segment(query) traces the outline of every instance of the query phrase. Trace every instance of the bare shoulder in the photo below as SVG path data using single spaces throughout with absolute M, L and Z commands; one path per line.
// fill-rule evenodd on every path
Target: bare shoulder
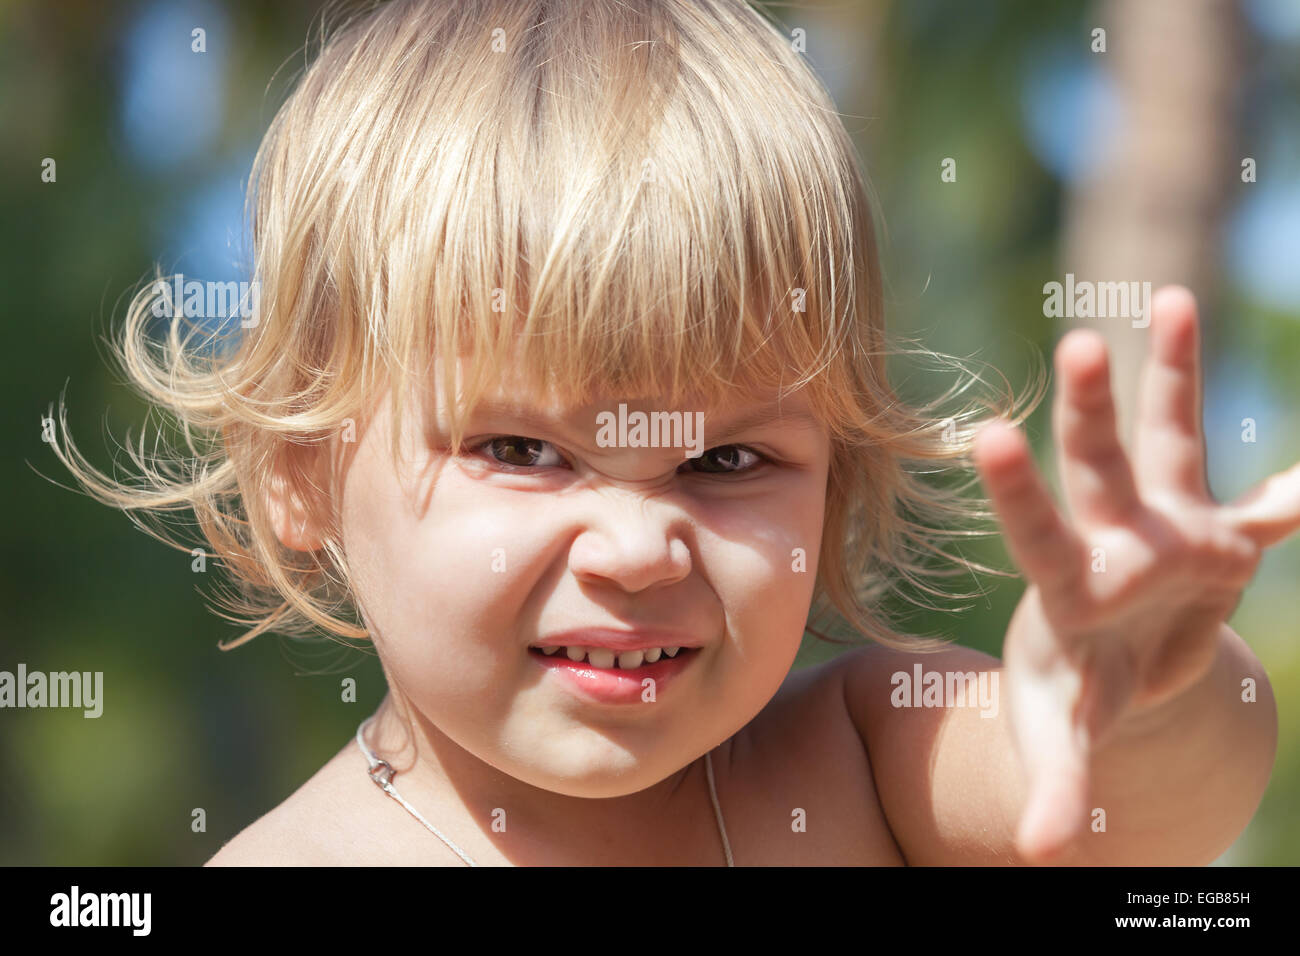
M 1014 804 L 1021 778 L 999 692 L 1002 661 L 978 650 L 957 646 L 931 652 L 910 652 L 874 645 L 843 656 L 846 706 L 876 769 L 877 789 L 885 815 L 904 855 L 910 863 L 992 865 L 1017 862 L 1007 849 L 1015 821 L 1008 817 L 1005 808 Z
M 350 740 L 339 752 L 287 799 L 233 837 L 204 866 L 304 866 L 369 865 L 376 842 L 383 839 L 382 832 L 371 823 L 373 815 L 356 812 L 367 797 L 373 798 L 374 787 L 363 771 L 364 761 Z
M 895 702 L 905 687 L 914 698 L 921 688 L 916 686 L 918 675 L 924 680 L 926 674 L 961 675 L 960 685 L 965 690 L 970 675 L 990 674 L 1001 669 L 1001 661 L 985 653 L 958 645 L 931 652 L 904 651 L 877 645 L 857 649 L 836 659 L 842 670 L 845 687 L 846 704 L 854 724 L 872 753 L 885 754 L 901 748 L 888 746 L 892 742 L 910 748 L 917 742 L 916 738 L 933 730 L 946 716 L 948 708 L 923 708 L 915 714 L 910 706 L 897 706 Z

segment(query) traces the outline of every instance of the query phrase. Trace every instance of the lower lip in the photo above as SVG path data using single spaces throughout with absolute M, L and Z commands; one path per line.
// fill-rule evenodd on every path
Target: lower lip
M 567 686 L 596 702 L 617 704 L 642 702 L 644 692 L 649 689 L 642 684 L 646 679 L 653 680 L 654 700 L 658 699 L 666 687 L 678 674 L 691 665 L 700 650 L 683 648 L 675 658 L 661 657 L 659 661 L 628 670 L 595 668 L 587 661 L 576 662 L 569 660 L 563 648 L 548 656 L 537 650 L 528 651 L 538 664 L 553 674 Z

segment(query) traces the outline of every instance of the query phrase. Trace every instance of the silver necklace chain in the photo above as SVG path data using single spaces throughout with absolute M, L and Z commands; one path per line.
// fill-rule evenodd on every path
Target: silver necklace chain
M 403 807 L 469 866 L 474 867 L 479 866 L 467 853 L 426 819 L 407 801 L 398 792 L 391 782 L 396 772 L 388 762 L 377 757 L 366 745 L 363 738 L 365 728 L 374 719 L 372 714 L 358 728 L 356 740 L 369 765 L 367 773 L 371 780 L 391 797 L 398 801 Z M 734 860 L 726 831 L 716 790 L 710 752 L 705 754 L 705 767 L 711 802 L 724 851 L 727 867 L 734 867 Z

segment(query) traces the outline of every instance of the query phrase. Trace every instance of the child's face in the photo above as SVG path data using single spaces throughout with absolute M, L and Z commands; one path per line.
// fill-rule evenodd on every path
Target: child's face
M 461 748 L 520 781 L 569 796 L 609 797 L 635 793 L 667 777 L 744 726 L 771 699 L 786 676 L 800 644 L 817 572 L 829 463 L 829 438 L 798 396 L 783 401 L 783 419 L 727 435 L 733 422 L 750 416 L 772 396 L 748 397 L 724 408 L 675 408 L 618 397 L 571 411 L 549 425 L 482 408 L 468 421 L 465 453 L 455 458 L 447 449 L 447 415 L 439 390 L 423 418 L 415 411 L 403 417 L 402 468 L 394 472 L 388 442 L 391 417 L 385 400 L 361 435 L 345 474 L 341 514 L 344 545 L 357 594 L 393 691 Z M 703 410 L 703 457 L 688 459 L 682 447 L 604 447 L 598 440 L 597 413 L 617 411 L 621 400 L 632 411 L 680 411 L 693 422 Z M 600 659 L 572 665 L 564 648 L 549 656 L 529 647 L 576 629 L 618 630 L 630 644 L 691 647 L 639 669 L 615 670 Z M 561 412 L 505 388 L 490 396 L 547 419 Z M 472 450 L 494 436 L 517 436 Z

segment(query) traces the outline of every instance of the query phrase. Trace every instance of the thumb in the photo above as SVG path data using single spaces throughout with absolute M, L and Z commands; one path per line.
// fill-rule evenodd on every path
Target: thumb
M 1083 727 L 1075 723 L 1067 697 L 1044 681 L 1033 680 L 1031 686 L 1019 688 L 1015 719 L 1021 758 L 1028 780 L 1028 794 L 1016 832 L 1016 851 L 1029 863 L 1047 863 L 1057 857 L 1081 832 L 1088 814 L 1088 739 Z
M 1088 812 L 1087 803 L 1088 786 L 1086 762 L 1073 753 L 1055 755 L 1052 759 L 1041 762 L 1031 774 L 1029 796 L 1017 830 L 1016 849 L 1030 863 L 1050 863 L 1080 834 Z

